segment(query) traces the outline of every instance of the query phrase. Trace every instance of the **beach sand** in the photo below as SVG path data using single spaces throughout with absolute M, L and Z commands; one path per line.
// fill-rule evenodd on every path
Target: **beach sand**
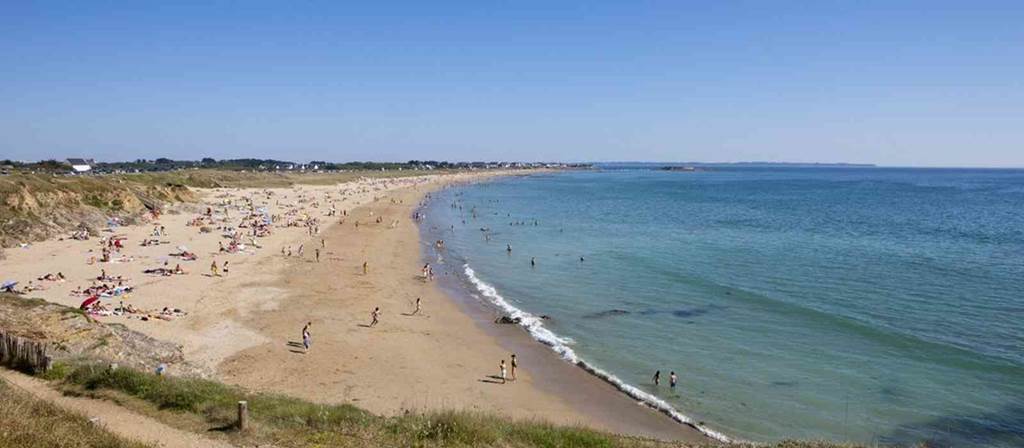
M 134 262 L 85 264 L 91 256 L 99 257 L 97 241 L 48 241 L 8 250 L 8 258 L 0 262 L 0 280 L 19 280 L 22 284 L 46 273 L 63 272 L 67 282 L 41 282 L 49 288 L 28 295 L 76 307 L 84 298 L 68 294 L 75 286 L 87 286 L 104 268 L 110 276 L 124 275 L 136 289 L 124 302 L 143 309 L 180 308 L 189 314 L 172 320 L 142 320 L 134 315 L 99 317 L 99 321 L 121 323 L 152 336 L 181 344 L 188 361 L 206 366 L 219 380 L 258 390 L 278 392 L 323 403 L 348 402 L 380 414 L 443 409 L 478 410 L 519 418 L 541 419 L 563 424 L 580 424 L 621 433 L 685 441 L 706 440 L 701 434 L 635 402 L 604 382 L 563 361 L 516 326 L 492 324 L 490 311 L 458 298 L 419 276 L 424 252 L 417 225 L 410 217 L 426 193 L 450 183 L 472 181 L 494 173 L 361 181 L 329 186 L 300 186 L 276 189 L 226 189 L 202 190 L 205 203 L 237 202 L 246 196 L 277 214 L 291 209 L 295 218 L 306 214 L 320 218 L 320 235 L 310 236 L 305 227 L 275 227 L 272 235 L 257 240 L 261 248 L 233 254 L 218 253 L 218 242 L 227 242 L 220 232 L 202 233 L 185 223 L 206 209 L 206 204 L 192 207 L 192 212 L 163 215 L 158 222 L 167 229 L 166 244 L 141 248 L 138 243 L 150 234 L 153 224 L 117 228 L 114 233 L 128 237 L 122 253 L 133 257 Z M 169 258 L 170 267 L 180 262 L 189 275 L 164 277 L 142 275 L 144 268 L 160 266 L 180 244 L 200 256 L 194 263 Z M 498 363 L 514 352 L 521 362 L 517 380 L 500 385 Z M 219 277 L 209 276 L 210 260 L 230 261 L 230 273 Z M 305 322 L 312 322 L 312 348 L 308 352 L 301 347 L 301 331 Z M 379 306 L 383 312 L 379 324 L 369 328 L 371 310 Z M 325 217 L 331 201 L 348 216 Z M 281 255 L 282 249 L 290 246 L 294 255 L 299 245 L 304 245 L 304 257 Z M 237 221 L 240 211 L 228 206 L 228 225 Z M 423 302 L 421 314 L 410 316 L 417 296 Z M 319 263 L 313 256 L 324 240 Z M 115 306 L 122 297 L 102 300 Z

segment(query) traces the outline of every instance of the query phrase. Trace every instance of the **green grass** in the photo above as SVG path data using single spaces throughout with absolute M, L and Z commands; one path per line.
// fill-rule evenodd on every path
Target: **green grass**
M 479 412 L 447 411 L 408 414 L 395 417 L 382 417 L 348 404 L 322 405 L 276 394 L 258 393 L 212 381 L 159 376 L 125 368 L 112 371 L 97 365 L 81 365 L 67 370 L 61 375 L 65 392 L 110 399 L 183 430 L 218 435 L 237 445 L 270 445 L 284 447 L 410 447 L 464 447 L 477 446 L 500 447 L 636 447 L 721 446 L 710 442 L 700 445 L 687 445 L 616 435 L 581 427 L 561 426 L 539 421 L 516 420 Z M 234 429 L 238 401 L 247 400 L 250 411 L 251 429 L 242 433 Z M 852 446 L 822 442 L 805 442 L 787 441 L 765 447 L 794 448 L 831 448 Z
M 110 371 L 101 366 L 86 365 L 75 368 L 64 377 L 65 388 L 71 392 L 108 398 L 124 395 L 123 403 L 135 402 L 150 407 L 151 415 L 173 424 L 189 426 L 188 430 L 201 431 L 213 428 L 229 429 L 235 422 L 237 401 L 248 401 L 253 429 L 244 433 L 233 431 L 222 432 L 234 443 L 266 443 L 287 447 L 323 446 L 444 447 L 481 446 L 532 447 L 619 447 L 670 446 L 657 442 L 618 436 L 582 428 L 558 426 L 540 422 L 511 420 L 481 413 L 446 411 L 387 418 L 375 415 L 348 404 L 322 405 L 276 394 L 253 393 L 212 381 L 158 376 L 125 368 Z M 181 419 L 179 414 L 187 414 L 195 419 Z
M 66 411 L 56 406 L 37 399 L 14 388 L 0 379 L 0 447 L 75 448 L 143 448 L 151 446 L 121 438 L 95 425 L 83 416 Z

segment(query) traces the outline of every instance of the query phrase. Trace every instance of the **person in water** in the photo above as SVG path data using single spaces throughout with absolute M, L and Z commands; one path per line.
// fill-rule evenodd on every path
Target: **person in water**
M 511 245 L 509 242 L 507 245 L 507 250 L 506 248 L 507 253 L 511 253 L 512 251 Z
M 674 389 L 676 386 L 677 382 L 677 378 L 676 374 L 674 371 L 670 372 L 670 388 Z
M 655 385 L 656 386 L 660 385 L 660 370 L 656 371 L 652 379 L 652 380 Z
M 530 260 L 531 267 L 535 267 L 536 266 L 535 257 L 531 257 L 531 262 Z

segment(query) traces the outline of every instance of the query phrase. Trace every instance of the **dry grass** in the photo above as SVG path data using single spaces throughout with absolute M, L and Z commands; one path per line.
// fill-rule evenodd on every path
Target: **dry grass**
M 87 448 L 144 448 L 150 446 L 121 438 L 93 424 L 83 416 L 66 411 L 54 405 L 38 400 L 0 380 L 0 447 L 21 448 L 37 447 L 42 448 Z

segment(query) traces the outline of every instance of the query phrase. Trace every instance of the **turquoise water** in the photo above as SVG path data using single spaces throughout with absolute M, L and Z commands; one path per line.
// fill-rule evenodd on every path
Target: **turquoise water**
M 441 268 L 458 274 L 473 295 L 515 311 L 550 316 L 548 320 L 528 320 L 533 334 L 569 358 L 613 376 L 632 395 L 665 405 L 727 437 L 758 441 L 788 438 L 822 438 L 886 444 L 927 441 L 936 446 L 1024 446 L 1024 170 L 721 168 L 711 172 L 684 173 L 649 170 L 612 170 L 536 175 L 452 188 L 435 194 L 423 226 L 430 238 L 446 240 Z M 673 391 L 666 385 L 669 370 L 679 374 L 679 386 Z M 650 377 L 660 368 L 663 384 L 655 388 Z

